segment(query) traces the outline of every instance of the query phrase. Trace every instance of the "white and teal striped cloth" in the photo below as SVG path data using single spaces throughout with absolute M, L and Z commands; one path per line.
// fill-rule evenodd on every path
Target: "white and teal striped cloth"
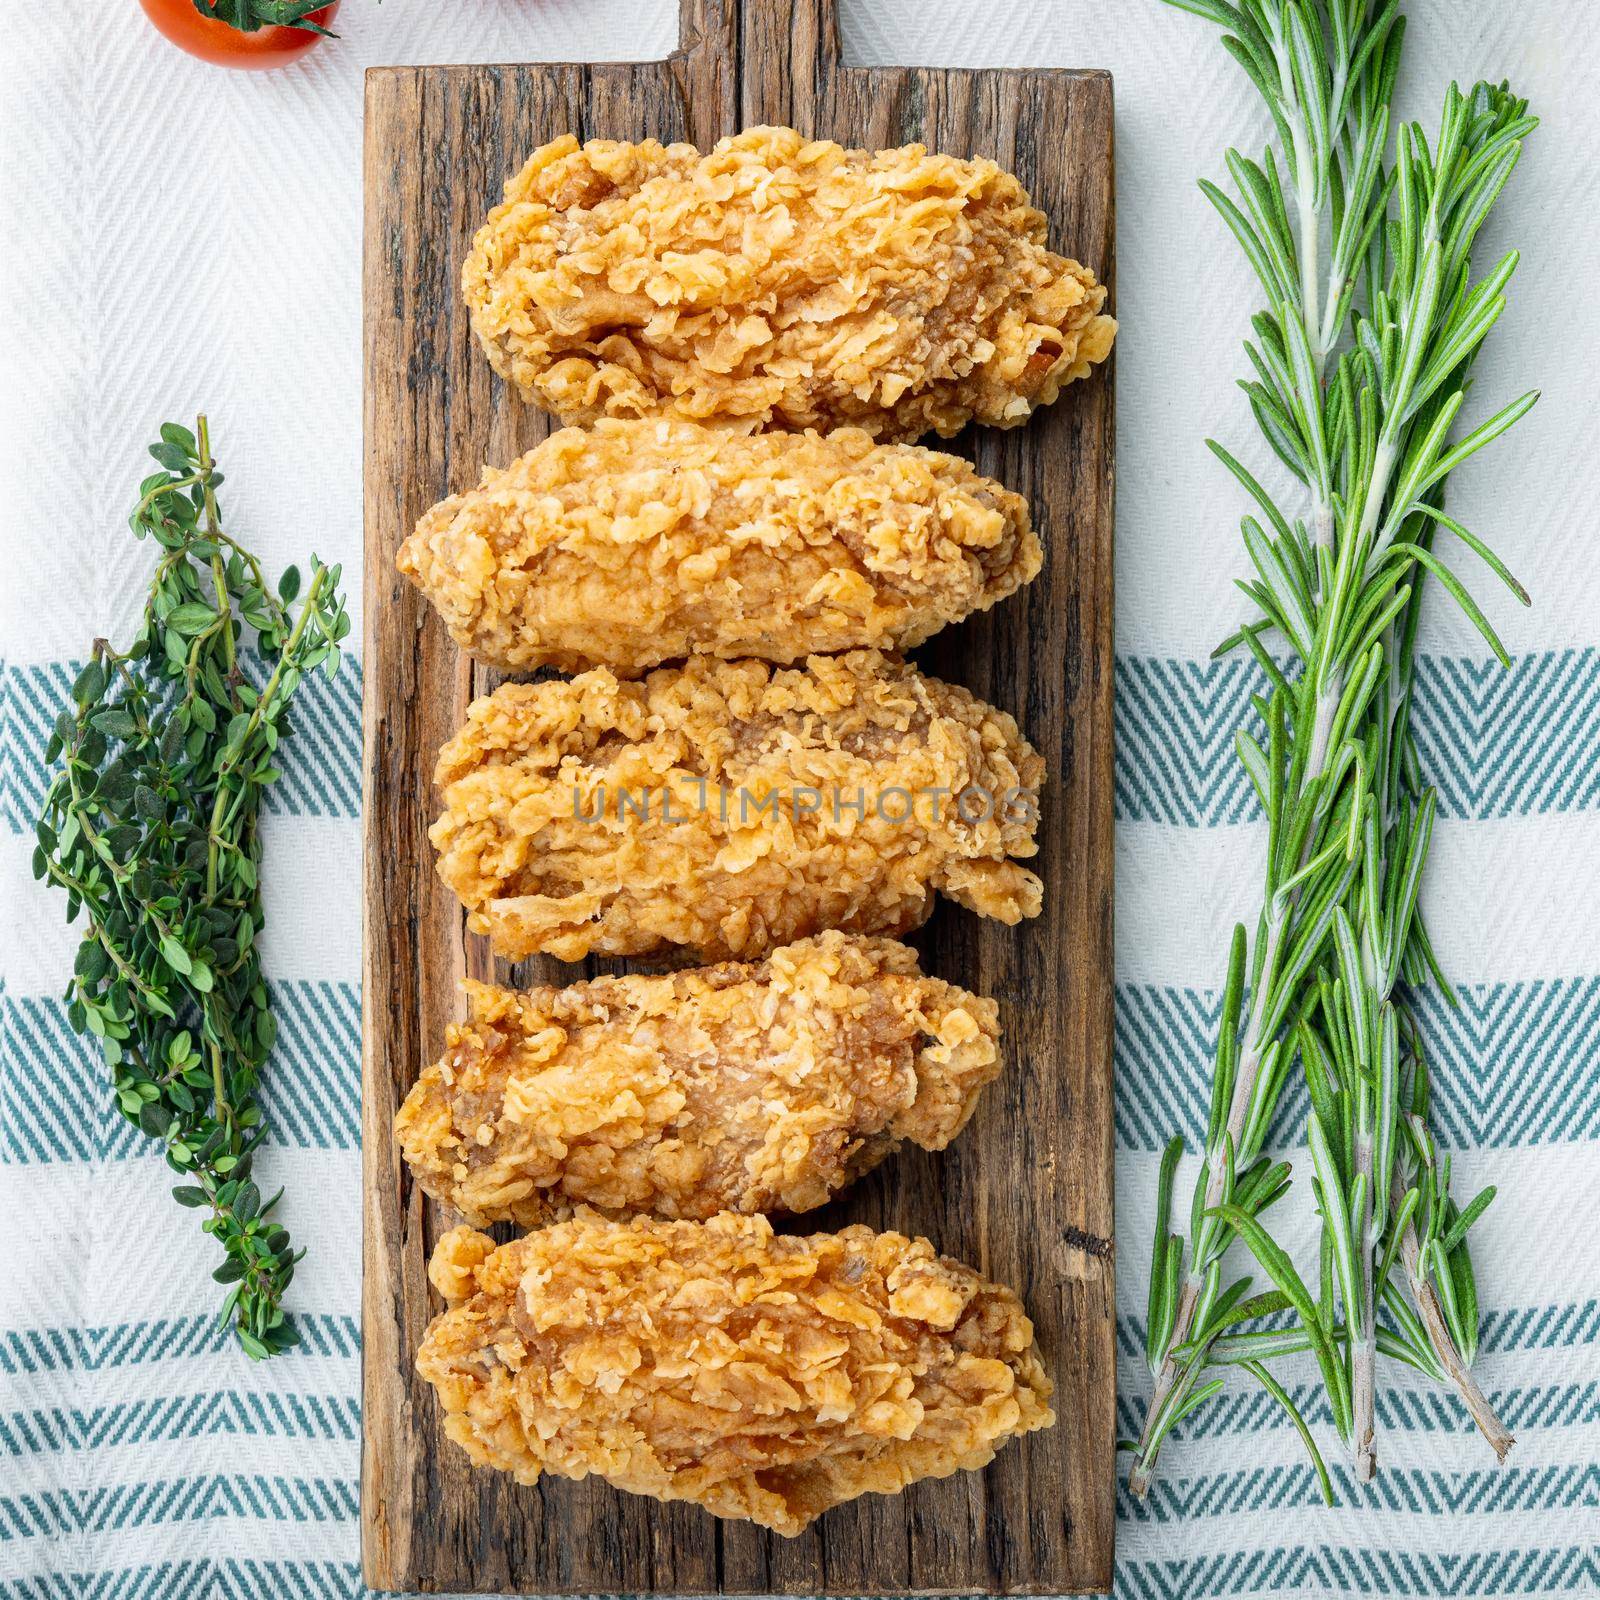
M 165 1171 L 107 1105 L 96 1063 L 67 1030 L 59 997 L 74 946 L 58 900 L 28 870 L 44 734 L 91 636 L 124 629 L 145 583 L 123 520 L 156 424 L 207 407 L 228 474 L 231 517 L 276 567 L 311 550 L 343 563 L 360 609 L 360 69 L 380 61 L 655 57 L 673 44 L 675 0 L 345 1 L 342 40 L 278 76 L 230 75 L 188 61 L 157 40 L 130 1 L 33 0 L 12 20 L 0 72 L 0 253 L 0 1223 L 0 1600 L 358 1595 L 359 668 L 307 691 L 270 820 L 268 967 L 282 1026 L 266 1089 L 275 1136 L 262 1160 L 308 1253 L 293 1294 L 304 1346 L 253 1367 L 216 1333 L 209 1249 L 168 1199 Z M 1452 510 L 1496 543 L 1536 597 L 1528 614 L 1484 590 L 1516 661 L 1503 673 L 1457 619 L 1439 614 L 1425 641 L 1416 718 L 1424 762 L 1442 797 L 1426 908 L 1462 1010 L 1420 1000 L 1435 1059 L 1437 1125 L 1468 1193 L 1493 1180 L 1502 1192 L 1476 1235 L 1485 1319 L 1480 1374 L 1520 1442 L 1497 1470 L 1453 1398 L 1390 1371 L 1380 1404 L 1382 1476 L 1325 1511 L 1294 1437 L 1255 1393 L 1231 1394 L 1168 1451 L 1148 1505 L 1122 1504 L 1117 1592 L 1134 1597 L 1552 1595 L 1600 1591 L 1600 430 L 1593 393 L 1600 362 L 1600 9 L 1582 0 L 1408 0 L 1407 111 L 1432 119 L 1447 78 L 1509 77 L 1545 119 L 1492 225 L 1488 246 L 1524 250 L 1511 306 L 1479 365 L 1482 404 L 1540 385 L 1544 404 L 1452 490 Z M 1123 1432 L 1133 1432 L 1146 1383 L 1137 1356 L 1156 1151 L 1173 1128 L 1198 1134 L 1228 928 L 1254 906 L 1263 832 L 1229 745 L 1250 688 L 1247 669 L 1205 659 L 1238 610 L 1238 493 L 1202 447 L 1206 433 L 1256 449 L 1234 378 L 1254 292 L 1242 262 L 1193 185 L 1232 142 L 1259 147 L 1265 120 L 1206 25 L 1142 0 L 854 0 L 843 5 L 848 50 L 857 60 L 1112 67 L 1119 109 L 1119 315 L 1117 1110 Z

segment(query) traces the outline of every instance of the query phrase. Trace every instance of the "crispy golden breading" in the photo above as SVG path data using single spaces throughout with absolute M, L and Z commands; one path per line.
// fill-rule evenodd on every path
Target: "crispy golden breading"
M 605 665 L 627 677 L 693 652 L 791 662 L 811 654 L 868 646 L 911 649 L 944 625 L 995 603 L 1037 575 L 1042 555 L 1023 500 L 953 456 L 904 445 L 876 445 L 865 432 L 742 435 L 680 420 L 601 420 L 592 430 L 564 429 L 504 470 L 486 469 L 479 487 L 433 506 L 400 551 L 397 565 L 436 605 L 457 644 L 480 659 L 509 670 Z
M 423 1072 L 395 1119 L 402 1151 L 425 1189 L 479 1225 L 502 1219 L 536 1227 L 582 1203 L 616 1212 L 649 1211 L 666 1217 L 704 1219 L 722 1211 L 799 1213 L 823 1204 L 908 1138 L 927 1150 L 942 1150 L 967 1122 L 981 1088 L 999 1073 L 996 1003 L 920 973 L 915 952 L 893 941 L 831 932 L 781 948 L 759 965 L 729 963 L 662 976 L 613 976 L 525 993 L 469 982 L 470 1019 L 449 1029 L 444 1056 Z
M 442 877 L 469 909 L 469 926 L 512 960 L 540 952 L 575 961 L 592 952 L 630 956 L 684 946 L 710 959 L 755 955 L 829 927 L 864 933 L 901 933 L 924 920 L 937 889 L 976 911 L 1012 923 L 1039 911 L 1041 882 L 1012 858 L 1036 854 L 1034 802 L 1045 768 L 1009 715 L 875 651 L 859 651 L 790 668 L 698 657 L 629 683 L 600 668 L 566 681 L 506 685 L 471 705 L 466 726 L 442 749 L 436 773 L 444 808 L 431 830 Z
M 498 1249 L 483 1235 L 461 1227 L 440 1240 L 429 1273 L 451 1305 L 430 1326 L 417 1357 L 418 1372 L 439 1391 L 447 1432 L 474 1460 L 533 1484 L 543 1472 L 577 1480 L 596 1472 L 618 1487 L 796 1535 L 825 1510 L 864 1493 L 897 1493 L 912 1482 L 984 1466 L 1006 1439 L 1053 1424 L 1050 1383 L 1034 1346 L 1033 1327 L 1015 1295 L 917 1240 L 856 1226 L 807 1238 L 776 1237 L 764 1218 L 724 1214 L 707 1222 L 607 1221 L 588 1211 Z
M 463 268 L 463 288 L 475 331 L 498 372 L 568 423 L 664 413 L 759 427 L 831 429 L 853 423 L 884 439 L 952 434 L 969 421 L 1014 426 L 1109 354 L 1117 324 L 1102 311 L 1107 293 L 1089 270 L 1046 249 L 1047 224 L 1016 179 L 991 162 L 930 155 L 920 144 L 872 153 L 804 139 L 790 128 L 756 127 L 722 141 L 703 157 L 692 145 L 558 139 L 534 153 L 479 231 Z

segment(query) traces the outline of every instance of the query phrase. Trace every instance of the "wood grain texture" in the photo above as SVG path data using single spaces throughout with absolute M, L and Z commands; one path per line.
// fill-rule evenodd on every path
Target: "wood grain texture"
M 396 550 L 423 509 L 544 438 L 550 421 L 504 388 L 474 345 L 457 283 L 461 259 L 503 182 L 536 146 L 555 136 L 712 140 L 751 122 L 781 122 L 855 146 L 919 142 L 957 155 L 988 155 L 1017 173 L 1051 221 L 1051 244 L 1110 278 L 1113 258 L 1111 81 L 1105 73 L 851 69 L 840 66 L 831 0 L 683 0 L 683 45 L 662 64 L 375 69 L 366 77 L 366 461 L 363 1561 L 372 1587 L 452 1592 L 925 1594 L 1058 1592 L 1109 1588 L 1114 1518 L 1114 1389 L 1111 1130 L 1112 824 L 1112 387 L 1104 369 L 1017 431 L 972 431 L 954 446 L 1030 500 L 1047 552 L 1045 570 L 1026 593 L 940 636 L 918 654 L 924 665 L 1014 712 L 1052 765 L 1041 830 L 1045 915 L 1014 930 L 945 906 L 917 939 L 929 969 L 1001 1000 L 1008 1065 L 959 1141 L 941 1156 L 903 1152 L 832 1206 L 803 1219 L 804 1232 L 858 1220 L 923 1236 L 1024 1295 L 1057 1387 L 1057 1427 L 1006 1446 L 989 1469 L 838 1507 L 795 1541 L 616 1492 L 599 1480 L 520 1487 L 498 1474 L 474 1471 L 443 1435 L 437 1403 L 413 1371 L 413 1352 L 435 1311 L 424 1271 L 433 1240 L 455 1220 L 411 1183 L 391 1137 L 392 1115 L 458 1010 L 462 975 L 572 982 L 579 969 L 546 960 L 508 969 L 492 960 L 436 877 L 425 831 L 436 809 L 429 781 L 436 751 L 493 676 L 467 662 L 393 564 Z

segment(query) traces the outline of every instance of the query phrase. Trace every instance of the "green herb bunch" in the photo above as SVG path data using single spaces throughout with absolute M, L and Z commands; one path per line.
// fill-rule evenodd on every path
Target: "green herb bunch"
M 1263 906 L 1253 942 L 1236 929 L 1228 967 L 1205 1146 L 1186 1235 L 1172 1231 L 1172 1187 L 1183 1140 L 1171 1141 L 1161 1166 L 1145 1353 L 1156 1384 L 1129 1478 L 1135 1494 L 1147 1491 L 1163 1439 L 1223 1385 L 1211 1367 L 1241 1365 L 1291 1414 L 1331 1500 L 1331 1481 L 1307 1423 L 1266 1363 L 1310 1349 L 1358 1481 L 1376 1472 L 1375 1375 L 1379 1353 L 1454 1385 L 1500 1457 L 1513 1442 L 1469 1372 L 1477 1341 L 1477 1298 L 1466 1234 L 1494 1196 L 1491 1189 L 1459 1209 L 1427 1125 L 1429 1072 L 1405 986 L 1431 980 L 1454 1002 L 1417 907 L 1437 801 L 1421 774 L 1410 726 L 1413 653 L 1427 579 L 1447 591 L 1505 663 L 1501 641 L 1436 541 L 1445 534 L 1526 602 L 1528 597 L 1492 550 L 1444 511 L 1449 474 L 1522 418 L 1538 397 L 1529 393 L 1456 438 L 1476 353 L 1504 307 L 1515 251 L 1474 282 L 1471 249 L 1536 122 L 1505 87 L 1450 88 L 1434 140 L 1417 123 L 1400 126 L 1390 153 L 1390 110 L 1405 28 L 1396 0 L 1168 0 L 1223 27 L 1225 45 L 1263 95 L 1278 137 L 1259 162 L 1227 152 L 1236 197 L 1201 184 L 1247 255 L 1267 298 L 1244 348 L 1254 374 L 1242 384 L 1265 444 L 1299 486 L 1287 509 L 1229 450 L 1210 445 L 1255 504 L 1241 526 L 1252 573 L 1240 585 L 1257 612 L 1217 653 L 1247 648 L 1265 677 L 1254 704 L 1263 734 L 1241 729 L 1235 746 L 1269 821 Z M 1312 1190 L 1322 1225 L 1319 1270 L 1307 1281 L 1263 1219 L 1289 1185 L 1289 1167 L 1264 1151 L 1283 1087 L 1298 1066 L 1308 1086 Z M 1248 1277 L 1224 1285 L 1225 1257 L 1236 1240 L 1252 1254 L 1272 1287 L 1252 1296 Z
M 226 1255 L 212 1276 L 229 1286 L 222 1312 L 250 1357 L 264 1358 L 297 1342 L 282 1304 L 299 1256 L 274 1214 L 281 1192 L 264 1200 L 252 1176 L 253 1157 L 265 1134 L 257 1081 L 276 1034 L 258 950 L 263 923 L 259 815 L 263 795 L 279 776 L 274 753 L 289 730 L 287 711 L 306 672 L 336 672 L 350 623 L 338 593 L 339 569 L 313 561 L 303 597 L 294 567 L 271 589 L 256 558 L 222 530 L 216 494 L 224 478 L 212 459 L 205 417 L 195 431 L 167 423 L 151 452 L 163 470 L 144 481 L 129 525 L 161 547 L 142 621 L 126 651 L 98 639 L 47 742 L 46 763 L 61 763 L 48 787 L 33 860 L 35 874 L 65 889 L 69 923 L 84 912 L 87 924 L 66 995 L 70 1026 L 99 1042 L 121 1113 L 162 1146 L 169 1166 L 187 1180 L 172 1191 L 179 1204 L 208 1212 L 202 1225 Z M 255 662 L 247 669 L 243 624 L 255 631 Z

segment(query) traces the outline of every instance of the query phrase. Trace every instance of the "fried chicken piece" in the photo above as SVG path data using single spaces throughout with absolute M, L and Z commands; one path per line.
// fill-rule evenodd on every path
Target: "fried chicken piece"
M 698 657 L 629 683 L 600 668 L 566 681 L 506 685 L 471 705 L 465 727 L 442 749 L 436 773 L 444 808 L 431 830 L 441 876 L 469 909 L 469 926 L 511 960 L 542 952 L 575 961 L 592 952 L 634 956 L 683 946 L 709 959 L 755 955 L 826 928 L 895 935 L 923 921 L 937 889 L 976 911 L 1012 923 L 1040 909 L 1040 880 L 1011 858 L 1036 854 L 1034 797 L 1045 768 L 1008 715 L 875 651 L 859 651 L 790 668 Z
M 942 1150 L 970 1118 L 980 1089 L 999 1073 L 996 1003 L 921 974 L 914 951 L 893 941 L 831 932 L 781 948 L 759 965 L 729 963 L 662 976 L 616 976 L 522 993 L 469 981 L 469 1021 L 449 1028 L 444 1056 L 423 1072 L 395 1119 L 402 1151 L 424 1188 L 480 1226 L 499 1219 L 536 1227 L 583 1203 L 613 1211 L 650 1211 L 666 1217 L 703 1219 L 722 1211 L 799 1213 L 823 1204 L 908 1138 L 927 1150 Z
M 1016 179 L 991 162 L 930 154 L 919 144 L 874 153 L 806 139 L 790 128 L 756 127 L 721 141 L 706 156 L 685 143 L 554 140 L 530 157 L 475 238 L 461 278 L 474 329 L 496 371 L 567 423 L 664 413 L 762 428 L 823 429 L 855 424 L 886 440 L 954 433 L 969 421 L 1014 426 L 1109 354 L 1117 326 L 1103 311 L 1107 291 L 1087 268 L 1047 250 L 1047 223 Z
M 1052 1425 L 1051 1386 L 1035 1347 L 1032 1326 L 1015 1294 L 936 1252 L 929 1242 L 857 1226 L 808 1238 L 776 1237 L 766 1219 L 723 1214 L 704 1223 L 637 1218 L 622 1224 L 587 1212 L 497 1249 L 485 1236 L 462 1227 L 440 1239 L 429 1274 L 450 1305 L 429 1327 L 417 1356 L 417 1371 L 439 1392 L 447 1432 L 477 1464 L 500 1468 L 531 1485 L 543 1472 L 577 1480 L 596 1472 L 617 1487 L 796 1535 L 826 1509 L 865 1493 L 897 1493 L 913 1482 L 986 1465 L 1006 1439 Z
M 605 665 L 627 677 L 692 653 L 792 662 L 809 654 L 867 646 L 913 648 L 945 624 L 990 606 L 1036 576 L 1042 557 L 1024 501 L 958 458 L 912 446 L 875 444 L 865 432 L 742 435 L 682 420 L 602 420 L 591 430 L 563 429 L 504 470 L 486 469 L 479 487 L 432 507 L 400 550 L 398 568 L 434 602 L 458 646 L 506 670 Z

